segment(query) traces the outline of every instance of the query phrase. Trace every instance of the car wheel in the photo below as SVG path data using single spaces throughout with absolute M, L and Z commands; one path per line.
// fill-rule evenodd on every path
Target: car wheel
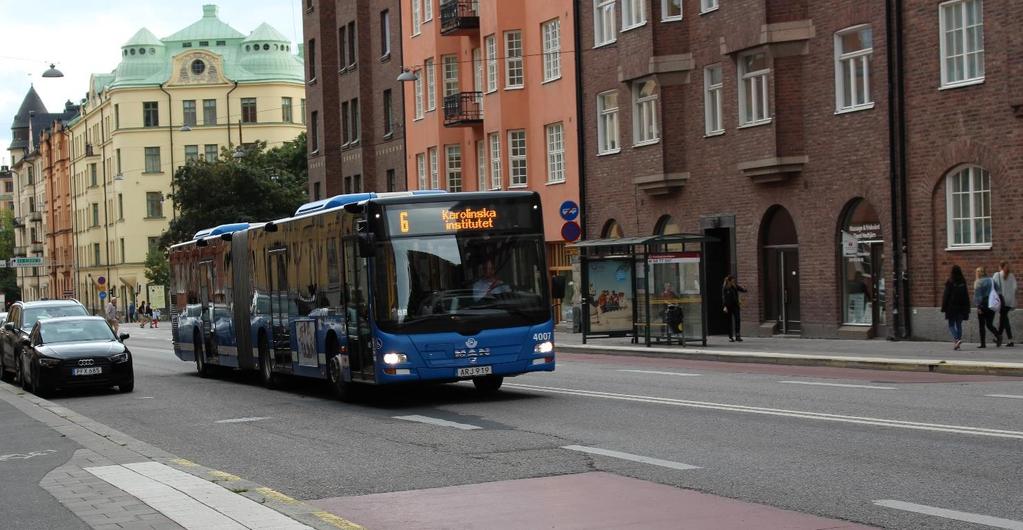
M 134 388 L 134 381 L 132 377 L 127 383 L 123 383 L 117 386 L 120 393 L 129 393 L 133 392 Z
M 473 383 L 477 392 L 482 395 L 493 395 L 499 390 L 502 385 L 504 377 L 499 376 L 486 376 L 482 377 L 473 378 Z
M 259 353 L 261 382 L 268 388 L 275 388 L 279 386 L 279 376 L 273 372 L 273 361 L 271 357 L 267 340 L 264 334 L 259 337 L 259 343 L 258 347 Z
M 198 334 L 195 334 L 193 342 L 197 373 L 201 377 L 205 378 L 211 376 L 211 371 L 209 366 L 206 362 L 203 344 Z
M 15 385 L 23 388 L 27 390 L 28 388 L 26 387 L 27 383 L 25 376 L 24 378 L 22 363 L 20 355 L 15 354 L 15 369 L 13 377 L 11 382 Z

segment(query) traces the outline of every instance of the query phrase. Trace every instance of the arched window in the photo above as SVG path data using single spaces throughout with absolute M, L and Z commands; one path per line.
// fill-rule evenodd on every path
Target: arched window
M 977 166 L 965 166 L 954 171 L 946 177 L 948 247 L 990 246 L 992 238 L 991 199 L 991 181 L 989 172 Z
M 602 231 L 601 236 L 604 239 L 619 239 L 624 237 L 624 232 L 620 224 L 614 219 L 611 219 L 606 222 Z
M 681 234 L 682 230 L 679 224 L 669 215 L 662 215 L 659 219 L 655 226 L 654 235 L 668 235 Z M 674 244 L 669 244 L 661 245 L 660 251 L 665 251 L 674 252 L 683 250 L 684 245 L 679 242 Z

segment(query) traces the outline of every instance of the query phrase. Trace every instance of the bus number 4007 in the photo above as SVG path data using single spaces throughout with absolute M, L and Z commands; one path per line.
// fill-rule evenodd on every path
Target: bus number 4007
M 533 338 L 534 341 L 550 341 L 552 337 L 552 332 L 545 332 L 543 333 L 534 333 Z

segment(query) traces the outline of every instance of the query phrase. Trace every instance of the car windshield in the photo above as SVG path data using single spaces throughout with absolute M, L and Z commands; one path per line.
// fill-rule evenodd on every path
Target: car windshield
M 72 316 L 84 316 L 89 315 L 83 306 L 75 304 L 69 304 L 67 305 L 53 306 L 33 307 L 25 308 L 22 329 L 28 330 L 32 328 L 37 321 L 52 318 Z
M 111 328 L 104 320 L 73 320 L 67 321 L 45 322 L 40 325 L 41 341 L 46 344 L 69 342 L 100 341 L 116 340 Z

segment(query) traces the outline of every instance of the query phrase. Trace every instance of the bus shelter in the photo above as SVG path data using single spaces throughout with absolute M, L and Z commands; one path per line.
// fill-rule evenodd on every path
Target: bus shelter
M 717 241 L 711 237 L 695 234 L 668 234 L 626 238 L 586 240 L 570 245 L 579 251 L 580 275 L 582 288 L 581 311 L 583 344 L 589 339 L 630 336 L 635 344 L 642 340 L 648 347 L 655 343 L 678 343 L 697 342 L 707 346 L 707 310 L 705 303 L 706 273 L 704 259 L 706 242 Z

